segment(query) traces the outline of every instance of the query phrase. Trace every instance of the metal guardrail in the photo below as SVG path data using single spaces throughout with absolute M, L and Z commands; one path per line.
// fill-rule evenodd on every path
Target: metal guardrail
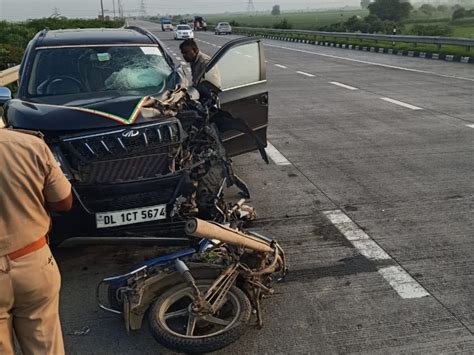
M 0 72 L 0 86 L 4 86 L 12 83 L 18 80 L 19 78 L 19 71 L 20 65 L 13 67 Z
M 327 37 L 336 38 L 364 40 L 395 42 L 423 44 L 430 44 L 437 45 L 439 49 L 443 45 L 448 45 L 465 46 L 469 52 L 471 46 L 474 46 L 474 39 L 468 38 L 447 37 L 429 36 L 396 35 L 390 35 L 372 34 L 360 33 L 338 32 L 310 31 L 308 30 L 292 30 L 272 29 L 262 28 L 240 27 L 233 27 L 234 30 L 243 33 L 255 32 L 269 34 L 280 35 L 293 35 L 318 36 L 323 38 Z

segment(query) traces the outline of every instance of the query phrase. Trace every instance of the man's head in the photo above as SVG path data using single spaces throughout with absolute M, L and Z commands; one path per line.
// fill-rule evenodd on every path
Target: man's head
M 193 39 L 187 39 L 180 44 L 180 49 L 183 57 L 186 62 L 191 63 L 195 60 L 199 52 L 199 49 L 196 43 Z

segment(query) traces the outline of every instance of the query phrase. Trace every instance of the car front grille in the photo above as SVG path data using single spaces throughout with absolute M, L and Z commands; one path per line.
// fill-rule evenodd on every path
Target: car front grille
M 111 211 L 115 211 L 131 209 L 170 203 L 170 200 L 173 196 L 176 188 L 175 184 L 170 186 L 160 186 L 156 189 L 148 191 L 135 193 L 119 193 L 112 192 L 107 196 L 97 196 L 92 193 L 78 190 L 82 198 L 81 201 L 88 210 L 93 213 Z
M 77 181 L 84 184 L 99 184 L 129 182 L 143 179 L 152 178 L 169 173 L 169 163 L 170 155 L 180 142 L 182 133 L 178 120 L 121 129 L 85 135 L 62 138 L 61 149 L 69 164 L 75 173 L 74 175 Z

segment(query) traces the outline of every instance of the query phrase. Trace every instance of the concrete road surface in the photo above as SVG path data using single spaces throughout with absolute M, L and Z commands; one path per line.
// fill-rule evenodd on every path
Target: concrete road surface
M 435 354 L 474 353 L 474 106 L 474 67 L 470 65 L 353 51 L 302 44 L 265 40 L 270 108 L 269 136 L 271 164 L 265 165 L 254 152 L 235 159 L 236 170 L 249 184 L 252 194 L 251 204 L 257 207 L 259 217 L 254 228 L 280 241 L 288 254 L 290 272 L 286 282 L 276 286 L 276 295 L 264 302 L 264 326 L 262 330 L 251 329 L 242 339 L 219 353 L 226 354 L 339 354 L 354 353 L 369 354 L 406 353 Z M 63 276 L 61 311 L 67 352 L 73 354 L 142 354 L 171 353 L 153 340 L 146 328 L 127 334 L 119 317 L 100 311 L 94 304 L 94 286 L 101 278 L 128 270 L 134 263 L 166 251 L 162 248 L 116 247 L 84 247 L 58 250 L 56 254 Z M 202 51 L 211 55 L 233 37 L 198 32 L 196 36 Z M 160 32 L 159 25 L 140 23 L 158 35 L 178 63 L 183 61 L 171 33 Z M 79 335 L 82 329 L 91 329 L 87 335 Z

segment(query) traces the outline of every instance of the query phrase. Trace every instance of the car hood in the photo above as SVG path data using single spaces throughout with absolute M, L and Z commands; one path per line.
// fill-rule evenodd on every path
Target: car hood
M 140 111 L 145 99 L 144 97 L 121 97 L 91 101 L 72 101 L 62 105 L 50 104 L 31 102 L 15 99 L 8 101 L 5 107 L 5 114 L 8 120 L 8 125 L 18 128 L 31 130 L 64 132 L 71 131 L 79 131 L 100 128 L 128 125 L 140 122 L 149 121 L 151 118 L 145 118 L 140 115 Z

